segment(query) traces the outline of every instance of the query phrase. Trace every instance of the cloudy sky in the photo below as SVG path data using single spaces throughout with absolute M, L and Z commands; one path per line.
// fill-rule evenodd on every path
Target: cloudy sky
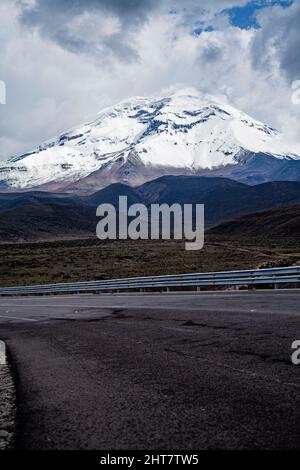
M 168 91 L 173 88 L 191 86 L 220 97 L 256 118 L 282 130 L 289 141 L 300 141 L 300 106 L 292 103 L 292 83 L 300 78 L 300 0 L 263 0 L 255 1 L 233 0 L 0 0 L 0 79 L 7 84 L 7 105 L 0 105 L 0 160 L 32 149 L 37 145 L 63 131 L 91 119 L 104 107 L 135 95 L 150 95 Z

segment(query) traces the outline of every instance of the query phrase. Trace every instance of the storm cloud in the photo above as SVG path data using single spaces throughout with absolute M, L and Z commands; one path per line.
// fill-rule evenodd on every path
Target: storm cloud
M 258 20 L 261 28 L 257 33 L 253 42 L 252 49 L 253 64 L 263 70 L 267 69 L 272 70 L 275 61 L 291 82 L 300 78 L 300 2 L 296 1 L 290 8 L 283 9 L 278 7 L 275 7 L 267 11 L 263 11 L 258 14 Z
M 247 0 L 201 0 L 163 0 L 58 0 L 18 0 L 22 9 L 20 18 L 24 25 L 33 28 L 37 28 L 41 34 L 74 53 L 84 53 L 89 54 L 105 62 L 106 55 L 115 54 L 120 60 L 129 61 L 139 58 L 139 49 L 135 42 L 133 37 L 137 30 L 143 27 L 148 20 L 150 15 L 161 13 L 166 14 L 177 14 L 180 22 L 189 23 L 197 18 L 200 24 L 205 24 L 205 18 L 210 21 L 214 12 L 220 12 L 235 5 L 247 4 Z
M 148 15 L 159 3 L 155 0 L 86 0 L 82 1 L 72 0 L 38 0 L 33 3 L 21 2 L 22 10 L 20 18 L 24 25 L 33 28 L 37 28 L 41 34 L 71 51 L 91 54 L 96 57 L 105 59 L 104 55 L 111 52 L 117 55 L 121 60 L 130 60 L 138 55 L 130 43 L 130 31 L 134 30 L 146 21 Z M 91 26 L 94 33 L 91 34 Z

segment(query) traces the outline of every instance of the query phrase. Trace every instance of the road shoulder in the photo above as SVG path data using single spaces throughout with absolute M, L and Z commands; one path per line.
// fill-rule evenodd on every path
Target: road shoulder
M 7 450 L 12 448 L 14 440 L 16 425 L 16 403 L 15 390 L 14 383 L 11 370 L 9 364 L 0 364 L 0 394 L 1 398 L 0 403 L 0 450 Z

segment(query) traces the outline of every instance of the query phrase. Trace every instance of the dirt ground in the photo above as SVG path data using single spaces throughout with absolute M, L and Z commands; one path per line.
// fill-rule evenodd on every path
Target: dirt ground
M 300 238 L 276 239 L 250 239 L 222 238 L 215 236 L 206 236 L 204 248 L 199 251 L 185 251 L 183 242 L 173 241 L 102 241 L 95 239 L 91 239 L 30 243 L 0 244 L 0 286 L 28 285 L 40 283 L 59 282 L 67 282 L 152 275 L 158 275 L 195 272 L 206 272 L 250 268 L 283 266 L 300 264 Z

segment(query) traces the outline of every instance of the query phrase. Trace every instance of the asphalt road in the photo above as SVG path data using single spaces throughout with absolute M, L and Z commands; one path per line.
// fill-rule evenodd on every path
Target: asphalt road
M 165 449 L 300 448 L 300 366 L 293 365 L 290 358 L 292 341 L 300 338 L 300 290 L 283 291 L 267 291 L 183 294 L 121 295 L 96 295 L 8 298 L 0 298 L 0 339 L 6 340 L 16 379 L 19 423 L 16 447 L 22 449 Z

